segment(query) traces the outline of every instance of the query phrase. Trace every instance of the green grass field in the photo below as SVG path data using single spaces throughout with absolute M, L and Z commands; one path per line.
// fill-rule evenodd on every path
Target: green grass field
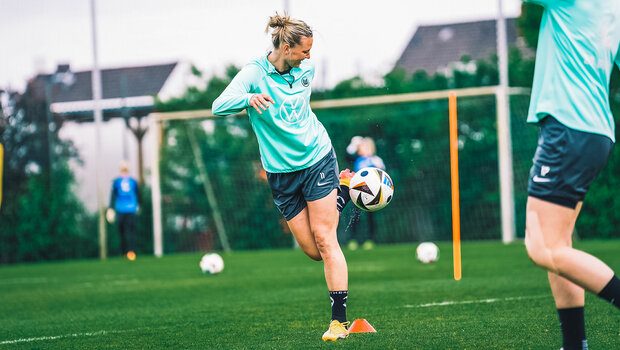
M 236 252 L 223 256 L 227 266 L 221 275 L 204 276 L 197 267 L 201 254 L 172 255 L 159 258 L 140 256 L 133 262 L 113 258 L 106 261 L 73 261 L 0 267 L 0 348 L 33 349 L 301 349 L 326 348 L 377 349 L 560 349 L 561 339 L 556 313 L 544 272 L 534 267 L 527 257 L 522 243 L 506 245 L 496 242 L 463 243 L 463 280 L 456 282 L 452 276 L 452 252 L 450 244 L 439 244 L 442 254 L 437 264 L 423 265 L 414 259 L 415 245 L 380 246 L 370 251 L 345 251 L 349 266 L 348 319 L 365 318 L 376 328 L 377 333 L 352 334 L 348 339 L 334 343 L 324 343 L 321 339 L 331 316 L 329 299 L 324 281 L 322 263 L 312 261 L 299 251 L 289 250 Z M 620 349 L 620 315 L 617 309 L 589 294 L 586 298 L 586 323 L 590 349 Z M 620 271 L 620 241 L 579 241 L 576 246 L 600 257 L 616 271 Z

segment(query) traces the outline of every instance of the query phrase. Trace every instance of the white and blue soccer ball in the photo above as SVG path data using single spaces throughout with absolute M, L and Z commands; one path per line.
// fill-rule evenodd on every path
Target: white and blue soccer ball
M 439 259 L 439 248 L 434 243 L 430 242 L 424 242 L 419 244 L 416 250 L 416 256 L 419 261 L 423 263 L 433 263 Z
M 208 253 L 202 257 L 200 263 L 200 267 L 203 273 L 209 275 L 217 274 L 221 272 L 224 268 L 224 262 L 221 256 L 216 253 Z
M 353 203 L 362 210 L 371 212 L 379 210 L 383 208 L 389 204 L 393 198 L 394 192 L 394 185 L 389 175 L 382 169 L 371 167 L 359 169 L 351 179 L 349 188 L 350 190 L 350 196 Z

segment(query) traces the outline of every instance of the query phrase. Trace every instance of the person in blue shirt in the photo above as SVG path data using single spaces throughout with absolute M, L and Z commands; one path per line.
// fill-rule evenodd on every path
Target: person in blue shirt
M 262 165 L 265 170 L 275 203 L 286 220 L 290 229 L 303 252 L 315 261 L 323 261 L 325 277 L 332 305 L 332 316 L 329 328 L 321 339 L 334 341 L 348 336 L 346 312 L 346 303 L 348 296 L 348 273 L 346 261 L 338 242 L 336 231 L 340 212 L 348 201 L 348 183 L 352 174 L 348 169 L 339 175 L 336 157 L 328 134 L 310 107 L 311 86 L 315 75 L 315 67 L 309 59 L 313 41 L 313 32 L 305 22 L 277 13 L 269 19 L 266 31 L 271 31 L 273 50 L 245 65 L 218 98 L 213 102 L 212 111 L 214 115 L 229 115 L 246 111 L 258 141 Z
M 620 23 L 620 0 L 528 0 L 544 7 L 536 56 L 535 70 L 528 121 L 540 125 L 540 134 L 529 178 L 526 214 L 526 248 L 529 256 L 535 264 L 546 270 L 560 320 L 564 349 L 588 349 L 584 321 L 584 290 L 599 296 L 620 308 L 620 282 L 612 269 L 596 257 L 572 247 L 572 233 L 584 199 L 589 187 L 606 163 L 612 151 L 615 140 L 614 120 L 609 105 L 609 82 L 614 63 L 619 63 Z
M 356 144 L 356 156 L 354 161 L 353 170 L 356 174 L 361 168 L 373 167 L 385 170 L 385 165 L 382 159 L 376 155 L 376 147 L 374 141 L 371 137 L 367 137 L 356 139 L 359 136 L 355 136 L 347 149 L 348 153 L 351 145 Z M 359 229 L 362 211 L 360 208 L 355 207 L 353 217 L 351 224 L 351 238 L 348 243 L 348 248 L 352 250 L 357 250 L 360 240 Z M 375 212 L 363 212 L 365 219 L 366 217 L 368 236 L 362 245 L 363 250 L 369 250 L 374 248 L 375 235 L 376 233 Z
M 113 180 L 110 197 L 110 203 L 106 215 L 109 221 L 116 221 L 121 243 L 121 248 L 122 254 L 132 261 L 136 258 L 135 252 L 136 230 L 136 216 L 139 206 L 140 198 L 138 184 L 134 178 L 130 177 L 128 163 L 124 161 L 121 164 L 119 176 Z

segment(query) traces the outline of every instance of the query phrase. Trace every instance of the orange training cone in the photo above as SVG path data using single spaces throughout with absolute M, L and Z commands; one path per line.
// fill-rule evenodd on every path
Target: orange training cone
M 349 333 L 361 333 L 372 332 L 376 332 L 372 325 L 370 325 L 366 319 L 355 319 L 349 328 Z

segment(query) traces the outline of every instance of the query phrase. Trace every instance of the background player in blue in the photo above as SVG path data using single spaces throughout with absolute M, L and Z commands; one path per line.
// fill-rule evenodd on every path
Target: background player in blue
M 356 139 L 360 136 L 355 136 L 347 148 L 347 153 L 351 149 L 353 144 L 356 144 L 356 156 L 354 160 L 353 171 L 357 172 L 361 169 L 367 167 L 374 167 L 385 170 L 385 165 L 382 159 L 376 155 L 376 149 L 374 140 L 370 137 Z M 368 235 L 362 246 L 365 251 L 374 248 L 375 235 L 376 233 L 375 212 L 364 212 L 363 214 L 361 209 L 354 207 L 354 214 L 351 224 L 351 239 L 348 243 L 348 248 L 352 250 L 356 250 L 361 240 L 359 233 L 361 214 L 366 218 Z
M 620 0 L 530 0 L 544 7 L 539 36 L 534 79 L 528 121 L 540 124 L 540 136 L 529 179 L 526 215 L 526 245 L 529 256 L 537 265 L 548 271 L 548 277 L 561 323 L 564 349 L 587 349 L 584 321 L 584 289 L 620 307 L 620 282 L 611 268 L 595 257 L 572 247 L 572 233 L 587 190 L 610 156 L 615 138 L 614 120 L 609 107 L 609 84 L 614 62 L 618 63 L 620 36 Z
M 139 191 L 137 181 L 130 176 L 127 162 L 122 162 L 120 169 L 120 174 L 113 182 L 110 197 L 110 203 L 107 215 L 109 218 L 114 217 L 117 222 L 117 226 L 120 237 L 122 254 L 130 260 L 135 260 L 136 222 L 136 214 L 138 210 L 139 202 Z
M 346 316 L 346 302 L 348 295 L 348 273 L 346 261 L 338 242 L 336 232 L 340 211 L 348 200 L 348 181 L 353 174 L 345 170 L 341 175 L 343 179 L 339 181 L 338 166 L 329 136 L 311 109 L 309 103 L 315 70 L 313 64 L 308 60 L 313 43 L 313 32 L 305 22 L 276 14 L 268 21 L 267 32 L 272 29 L 273 50 L 244 66 L 221 95 L 213 103 L 212 112 L 217 115 L 229 115 L 246 110 L 259 144 L 262 164 L 265 170 L 275 203 L 285 218 L 290 229 L 304 253 L 314 260 L 323 261 L 325 276 L 332 306 L 332 318 L 329 328 L 323 335 L 323 340 L 334 341 L 348 336 Z

